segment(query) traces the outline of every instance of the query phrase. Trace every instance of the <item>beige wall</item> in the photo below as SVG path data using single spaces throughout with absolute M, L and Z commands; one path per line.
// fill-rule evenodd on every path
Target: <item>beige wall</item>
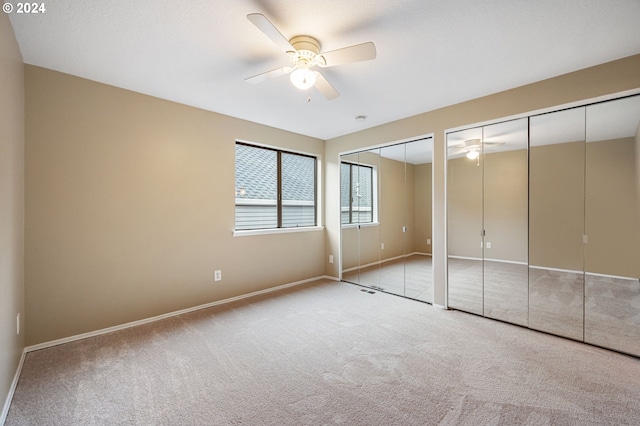
M 413 166 L 415 179 L 414 182 L 414 198 L 415 202 L 414 209 L 415 212 L 413 221 L 414 251 L 421 253 L 431 253 L 431 249 L 432 245 L 426 242 L 432 239 L 432 164 L 428 163 Z
M 325 150 L 326 178 L 325 218 L 327 227 L 326 238 L 326 254 L 338 253 L 340 228 L 339 213 L 339 153 L 401 140 L 405 140 L 432 133 L 434 134 L 434 226 L 433 231 L 434 303 L 441 305 L 446 304 L 445 280 L 446 274 L 445 237 L 445 149 L 444 136 L 447 129 L 501 118 L 629 90 L 640 88 L 640 55 L 635 55 L 627 58 L 593 67 L 444 108 L 425 113 L 327 141 Z M 338 276 L 337 265 L 327 265 L 327 275 Z M 417 97 L 430 95 L 416 92 Z
M 640 87 L 640 55 L 635 56 L 427 113 L 328 141 L 323 145 L 321 141 L 157 99 L 27 65 L 26 69 L 27 132 L 26 137 L 26 266 L 27 344 L 33 344 L 118 324 L 327 273 L 337 277 L 338 262 L 328 264 L 328 254 L 338 255 L 340 238 L 339 197 L 339 152 L 413 138 L 431 133 L 435 134 L 433 245 L 434 250 L 435 304 L 445 304 L 445 192 L 444 130 L 452 128 Z M 237 138 L 321 154 L 324 149 L 325 233 L 315 232 L 233 238 L 233 142 Z M 212 284 L 213 269 L 223 269 L 223 282 Z
M 527 236 L 528 232 L 528 156 L 527 149 L 485 154 L 480 162 L 463 157 L 450 160 L 448 164 L 448 254 L 454 256 L 494 259 L 504 261 L 527 262 L 528 256 Z M 491 243 L 491 247 L 481 248 L 482 238 L 479 231 L 484 228 L 486 232 L 485 243 Z
M 530 235 L 529 240 L 530 252 L 529 263 L 534 266 L 580 271 L 584 269 L 582 236 L 584 232 L 584 183 L 585 141 L 530 147 Z
M 380 242 L 384 244 L 384 248 L 381 252 L 381 259 L 396 258 L 405 254 L 405 244 L 408 252 L 412 252 L 412 240 L 409 233 L 403 233 L 402 228 L 405 224 L 405 195 L 409 202 L 413 197 L 413 174 L 409 166 L 406 178 L 408 183 L 405 187 L 405 162 L 384 158 L 381 158 L 380 171 L 381 178 L 379 207 L 380 233 Z M 411 216 L 407 215 L 406 224 L 408 229 L 412 229 Z M 411 211 L 410 207 L 407 212 Z
M 482 166 L 476 161 L 471 161 L 465 157 L 449 160 L 447 168 L 448 176 L 448 254 L 452 256 L 458 256 L 478 259 L 482 258 L 481 238 L 483 201 L 482 196 Z
M 640 278 L 640 261 L 638 257 L 640 240 L 640 196 L 635 189 L 635 176 L 638 172 L 635 166 L 634 155 L 634 137 L 607 141 L 591 142 L 586 144 L 586 182 L 585 203 L 586 233 L 588 237 L 588 243 L 585 247 L 585 272 L 626 277 Z
M 26 66 L 26 272 L 27 344 L 31 345 L 107 327 L 325 274 L 324 233 L 320 231 L 234 237 L 234 142 L 240 139 L 319 154 L 322 171 L 322 141 L 147 96 L 33 66 Z M 223 281 L 213 283 L 213 271 L 221 268 Z
M 24 291 L 23 268 L 24 234 L 24 79 L 22 59 L 8 16 L 1 12 L 0 17 L 0 408 L 4 405 L 24 347 Z M 19 312 L 22 316 L 20 336 L 16 332 L 16 318 Z

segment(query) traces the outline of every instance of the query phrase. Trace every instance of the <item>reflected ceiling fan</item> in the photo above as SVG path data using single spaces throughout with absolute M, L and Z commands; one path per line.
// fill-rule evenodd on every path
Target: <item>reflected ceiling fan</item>
M 449 155 L 454 156 L 462 154 L 465 154 L 468 159 L 474 160 L 478 158 L 482 150 L 486 150 L 491 149 L 504 144 L 504 142 L 482 142 L 481 139 L 472 139 L 464 141 L 462 144 L 457 144 L 449 147 Z
M 318 40 L 308 35 L 300 35 L 287 40 L 279 31 L 264 15 L 258 13 L 248 14 L 247 18 L 261 31 L 288 55 L 292 66 L 282 67 L 244 79 L 248 82 L 255 84 L 260 83 L 268 79 L 290 74 L 290 79 L 293 85 L 302 90 L 306 90 L 314 86 L 326 99 L 331 100 L 336 98 L 340 95 L 319 71 L 312 69 L 316 67 L 325 68 L 349 63 L 376 59 L 376 49 L 374 43 L 370 42 L 364 43 L 322 53 L 320 53 L 320 44 Z

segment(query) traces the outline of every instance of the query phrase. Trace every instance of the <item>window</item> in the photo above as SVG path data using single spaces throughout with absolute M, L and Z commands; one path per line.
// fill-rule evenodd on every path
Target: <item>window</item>
M 367 223 L 374 222 L 374 167 L 343 162 L 341 164 L 341 224 Z
M 316 226 L 316 157 L 236 142 L 235 173 L 235 230 L 246 230 Z

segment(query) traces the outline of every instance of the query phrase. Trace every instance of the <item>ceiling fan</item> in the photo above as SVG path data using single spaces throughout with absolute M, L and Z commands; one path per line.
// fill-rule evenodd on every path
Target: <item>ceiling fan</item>
M 258 13 L 248 14 L 247 18 L 261 31 L 288 55 L 292 66 L 282 67 L 244 79 L 248 82 L 255 84 L 260 83 L 268 79 L 290 74 L 290 79 L 293 85 L 302 90 L 315 86 L 318 91 L 328 100 L 336 99 L 339 94 L 320 72 L 312 68 L 317 67 L 325 68 L 349 63 L 376 59 L 376 49 L 374 43 L 370 42 L 364 43 L 322 53 L 320 53 L 320 44 L 318 40 L 308 35 L 300 35 L 287 40 L 279 31 L 264 15 Z
M 486 150 L 491 149 L 504 144 L 504 142 L 482 142 L 481 139 L 470 139 L 465 141 L 461 144 L 457 144 L 449 147 L 449 156 L 455 156 L 461 154 L 465 154 L 468 159 L 474 160 L 478 158 L 482 150 Z

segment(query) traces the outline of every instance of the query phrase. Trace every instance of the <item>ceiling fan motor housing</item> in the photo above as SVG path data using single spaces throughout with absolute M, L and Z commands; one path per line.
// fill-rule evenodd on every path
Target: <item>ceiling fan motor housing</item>
M 289 40 L 290 44 L 297 50 L 293 52 L 287 52 L 292 63 L 302 67 L 311 67 L 317 65 L 322 65 L 322 56 L 319 55 L 320 49 L 320 44 L 316 38 L 304 35 L 294 37 Z

